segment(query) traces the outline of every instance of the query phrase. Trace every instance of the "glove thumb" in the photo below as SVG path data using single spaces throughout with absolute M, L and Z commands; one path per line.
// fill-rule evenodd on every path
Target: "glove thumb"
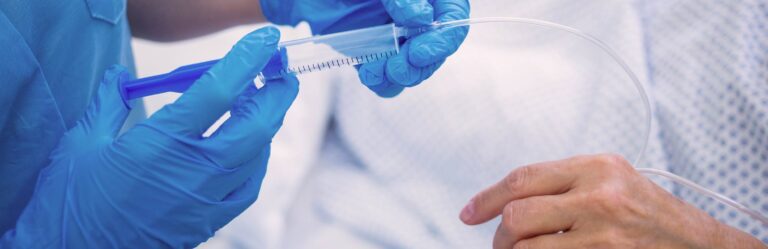
M 78 126 L 84 133 L 99 136 L 103 136 L 110 139 L 114 138 L 120 130 L 130 111 L 130 107 L 123 100 L 119 87 L 122 82 L 129 80 L 130 76 L 126 68 L 118 65 L 114 65 L 107 70 L 101 82 L 96 96 L 91 103 L 83 119 L 80 120 Z

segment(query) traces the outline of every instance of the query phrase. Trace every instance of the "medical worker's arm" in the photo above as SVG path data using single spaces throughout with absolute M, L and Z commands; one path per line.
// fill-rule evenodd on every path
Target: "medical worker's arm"
M 33 197 L 17 222 L 15 229 L 5 233 L 0 242 L 0 248 L 190 248 L 206 240 L 256 200 L 269 158 L 271 140 L 280 127 L 287 110 L 298 93 L 298 82 L 294 77 L 268 82 L 260 89 L 255 88 L 252 81 L 276 50 L 280 32 L 273 28 L 265 28 L 249 34 L 234 46 L 230 53 L 196 82 L 174 103 L 166 106 L 148 119 L 122 134 L 117 134 L 129 112 L 118 91 L 118 83 L 128 79 L 127 71 L 115 66 L 107 72 L 96 97 L 82 120 L 64 136 L 51 156 L 51 164 L 40 173 Z M 232 115 L 211 137 L 202 137 L 203 133 L 227 110 Z
M 258 0 L 159 0 L 127 0 L 127 13 L 133 35 L 142 38 L 159 41 L 173 41 L 195 37 L 222 30 L 234 26 L 265 21 Z
M 629 163 L 619 156 L 611 155 L 598 155 L 577 157 L 564 160 L 536 164 L 516 169 L 498 183 L 476 195 L 459 215 L 464 223 L 472 225 L 483 223 L 501 214 L 502 218 L 494 239 L 493 248 L 767 248 L 758 240 L 745 233 L 721 223 L 702 211 L 678 199 L 635 171 Z

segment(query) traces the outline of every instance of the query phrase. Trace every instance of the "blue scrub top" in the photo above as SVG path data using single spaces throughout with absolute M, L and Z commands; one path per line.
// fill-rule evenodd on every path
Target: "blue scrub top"
M 84 113 L 96 91 L 105 69 L 114 64 L 121 64 L 133 70 L 133 60 L 130 42 L 131 36 L 125 13 L 126 0 L 12 0 L 0 2 L 0 76 L 2 87 L 0 91 L 0 235 L 14 226 L 16 220 L 32 195 L 38 172 L 49 163 L 48 156 L 66 130 L 74 126 Z

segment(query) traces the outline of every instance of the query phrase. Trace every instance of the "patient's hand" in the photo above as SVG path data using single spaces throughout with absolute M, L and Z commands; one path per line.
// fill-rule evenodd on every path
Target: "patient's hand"
M 470 225 L 484 223 L 501 214 L 502 218 L 494 239 L 493 248 L 731 248 L 767 248 L 760 241 L 744 233 L 717 221 L 702 211 L 678 199 L 635 171 L 629 163 L 619 156 L 611 155 L 577 156 L 564 160 L 535 164 L 516 169 L 498 183 L 476 195 L 462 211 L 460 217 L 463 222 Z

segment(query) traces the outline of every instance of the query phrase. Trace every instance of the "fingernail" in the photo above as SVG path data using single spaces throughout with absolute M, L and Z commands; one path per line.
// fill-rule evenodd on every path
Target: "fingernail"
M 471 220 L 475 212 L 475 206 L 474 197 L 462 210 L 460 215 L 460 219 L 465 223 L 469 223 Z

